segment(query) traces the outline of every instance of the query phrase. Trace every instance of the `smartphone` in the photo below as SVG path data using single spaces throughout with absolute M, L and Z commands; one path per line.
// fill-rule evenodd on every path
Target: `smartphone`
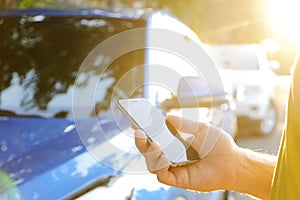
M 162 153 L 168 157 L 173 167 L 180 166 L 192 163 L 200 159 L 198 154 L 180 135 L 171 124 L 167 122 L 165 118 L 162 114 L 156 107 L 151 104 L 151 102 L 144 98 L 135 98 L 133 99 L 122 99 L 118 101 L 118 106 L 123 113 L 127 116 L 133 125 L 144 131 L 148 138 L 152 141 L 156 141 L 160 144 L 162 149 Z

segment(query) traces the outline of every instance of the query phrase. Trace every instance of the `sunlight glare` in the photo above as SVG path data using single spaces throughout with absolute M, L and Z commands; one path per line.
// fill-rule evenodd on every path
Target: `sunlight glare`
M 284 34 L 284 36 L 296 43 L 299 47 L 300 45 L 300 36 L 299 38 L 300 32 L 299 20 L 300 18 L 300 1 L 298 0 L 272 0 L 271 9 L 271 17 L 272 23 L 281 34 Z

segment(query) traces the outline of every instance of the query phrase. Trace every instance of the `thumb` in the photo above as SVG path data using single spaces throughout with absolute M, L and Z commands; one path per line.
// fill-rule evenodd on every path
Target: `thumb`
M 179 132 L 183 132 L 188 134 L 192 134 L 192 137 L 189 137 L 187 141 L 198 153 L 200 158 L 202 159 L 208 155 L 214 147 L 219 139 L 221 134 L 222 134 L 222 129 L 219 128 L 209 123 L 206 123 L 198 122 L 182 118 L 177 116 L 169 115 L 167 117 L 167 121 L 173 125 L 175 129 Z

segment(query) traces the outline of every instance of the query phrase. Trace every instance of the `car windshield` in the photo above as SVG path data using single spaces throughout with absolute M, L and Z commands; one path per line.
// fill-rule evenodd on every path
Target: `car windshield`
M 216 47 L 212 47 L 211 51 L 212 57 L 217 67 L 224 69 L 245 70 L 259 70 L 259 66 L 258 59 L 256 52 L 253 51 L 252 48 L 248 49 L 244 47 L 245 48 L 238 48 L 236 49 L 228 47 L 220 48 Z
M 87 90 L 91 89 L 91 84 L 97 83 L 95 99 L 91 104 L 82 105 L 83 114 L 80 116 L 84 118 L 108 114 L 106 113 L 110 108 L 112 89 L 121 75 L 128 71 L 133 67 L 144 63 L 144 52 L 140 49 L 123 55 L 111 62 L 105 70 L 105 75 L 100 77 L 100 72 L 103 72 L 104 65 L 111 59 L 103 55 L 97 55 L 97 62 L 87 70 L 79 72 L 80 66 L 89 53 L 99 44 L 108 38 L 123 31 L 143 26 L 145 22 L 141 20 L 125 19 L 122 18 L 118 19 L 106 17 L 56 16 L 33 15 L 31 16 L 0 16 L 0 69 L 1 73 L 0 94 L 0 107 L 2 116 L 22 116 L 53 117 L 72 117 L 72 92 L 74 89 Z M 76 76 L 81 82 L 75 84 Z M 131 81 L 138 81 L 131 79 L 127 84 L 135 84 Z M 136 77 L 142 77 L 142 74 L 136 74 Z

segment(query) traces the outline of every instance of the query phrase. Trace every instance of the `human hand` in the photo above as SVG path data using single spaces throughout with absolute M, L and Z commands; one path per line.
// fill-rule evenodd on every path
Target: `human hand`
M 209 153 L 202 159 L 194 163 L 178 167 L 172 167 L 167 157 L 161 153 L 161 149 L 159 145 L 156 141 L 151 142 L 141 130 L 136 130 L 135 143 L 140 152 L 144 155 L 146 162 L 149 171 L 156 174 L 159 181 L 168 185 L 201 191 L 210 191 L 222 189 L 230 189 L 236 178 L 236 173 L 235 164 L 237 161 L 239 152 L 239 148 L 235 143 L 230 135 L 221 129 L 210 124 L 206 123 L 196 122 L 184 119 L 174 116 L 168 116 L 167 121 L 171 123 L 178 132 L 182 132 L 194 135 L 191 145 L 201 156 L 200 152 L 203 142 L 211 136 L 218 136 L 218 139 Z

